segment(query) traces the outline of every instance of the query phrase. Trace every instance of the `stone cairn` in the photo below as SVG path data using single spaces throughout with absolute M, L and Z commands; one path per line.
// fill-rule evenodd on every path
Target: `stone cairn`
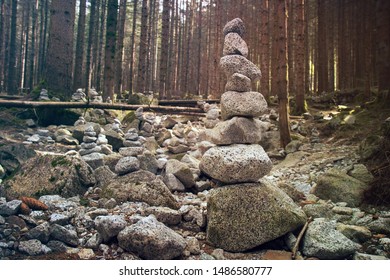
M 260 79 L 261 75 L 259 68 L 246 58 L 248 54 L 248 48 L 246 43 L 242 38 L 245 28 L 241 19 L 237 18 L 226 24 L 223 31 L 225 37 L 223 55 L 220 61 L 220 66 L 227 78 L 226 91 L 221 98 L 221 116 L 223 121 L 214 128 L 212 134 L 223 138 L 224 135 L 229 135 L 228 140 L 221 139 L 214 141 L 217 146 L 211 148 L 203 155 L 200 165 L 201 170 L 218 182 L 218 187 L 211 191 L 208 200 L 208 216 L 207 239 L 216 246 L 225 250 L 239 252 L 253 248 L 287 233 L 305 222 L 304 215 L 285 194 L 266 183 L 259 180 L 272 170 L 272 163 L 262 146 L 258 144 L 262 134 L 262 130 L 255 118 L 263 115 L 268 105 L 261 93 L 251 91 L 251 82 Z M 274 219 L 281 220 L 284 216 L 291 221 L 280 228 L 275 228 Z M 261 215 L 272 212 L 282 216 L 268 218 Z M 289 210 L 297 214 L 289 215 Z

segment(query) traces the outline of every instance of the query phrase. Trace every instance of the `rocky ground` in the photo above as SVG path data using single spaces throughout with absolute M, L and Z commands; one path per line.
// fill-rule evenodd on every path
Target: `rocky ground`
M 199 158 L 217 141 L 223 143 L 229 136 L 220 131 L 206 130 L 218 124 L 218 107 L 202 104 L 207 113 L 205 118 L 154 115 L 138 110 L 124 117 L 101 110 L 90 110 L 73 125 L 54 125 L 39 127 L 32 118 L 26 121 L 15 118 L 15 111 L 1 117 L 12 121 L 3 121 L 0 137 L 0 196 L 0 259 L 291 259 L 300 229 L 289 233 L 246 252 L 227 252 L 206 241 L 208 194 L 218 184 L 199 170 Z M 305 213 L 309 222 L 305 235 L 299 242 L 297 259 L 386 259 L 390 257 L 390 210 L 386 205 L 376 206 L 365 204 L 364 196 L 374 178 L 362 161 L 362 155 L 375 148 L 369 145 L 362 148 L 362 136 L 371 134 L 389 115 L 388 111 L 376 119 L 377 125 L 362 130 L 359 117 L 351 120 L 337 111 L 313 111 L 301 118 L 292 118 L 291 125 L 294 140 L 284 150 L 278 148 L 277 113 L 272 109 L 259 119 L 265 136 L 258 140 L 273 161 L 273 170 L 261 180 L 282 189 Z M 233 123 L 242 130 L 243 124 Z

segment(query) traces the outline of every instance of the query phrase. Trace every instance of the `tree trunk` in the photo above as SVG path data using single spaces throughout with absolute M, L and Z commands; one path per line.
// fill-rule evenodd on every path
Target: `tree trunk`
M 104 57 L 103 46 L 104 48 L 104 33 L 106 21 L 106 15 L 107 7 L 106 9 L 107 0 L 102 0 L 101 5 L 101 11 L 100 20 L 101 18 L 99 37 L 99 48 L 97 61 L 96 78 L 96 90 L 99 91 L 101 90 L 102 84 L 101 80 L 102 76 L 102 72 Z
M 12 5 L 11 21 L 10 38 L 9 48 L 8 75 L 8 93 L 13 95 L 17 93 L 16 71 L 16 41 L 17 25 L 16 27 L 17 19 L 17 0 L 13 0 L 11 1 Z
M 147 44 L 148 20 L 149 13 L 148 8 L 148 0 L 142 0 L 142 6 L 141 25 L 141 29 L 139 49 L 138 68 L 138 72 L 136 88 L 136 92 L 144 93 L 145 89 L 146 82 L 147 62 L 148 48 Z
M 118 4 L 118 0 L 108 0 L 107 12 L 106 33 L 105 53 L 104 76 L 104 85 L 103 98 L 105 101 L 109 97 L 113 102 L 114 98 L 115 73 L 114 61 L 115 63 L 116 45 L 116 32 L 117 26 Z
M 126 8 L 127 0 L 121 0 L 120 3 L 119 12 L 118 31 L 117 46 L 115 64 L 116 62 L 115 87 L 115 91 L 118 95 L 118 98 L 121 99 L 122 87 L 122 83 L 123 65 L 122 67 L 123 60 L 124 38 L 125 26 L 126 18 L 126 14 L 127 6 Z
M 318 62 L 317 66 L 318 70 L 318 93 L 326 92 L 328 85 L 328 73 L 327 40 L 327 36 L 326 13 L 326 7 L 323 0 L 318 0 L 318 39 L 317 43 L 318 55 Z
M 269 98 L 270 90 L 270 85 L 269 81 L 270 79 L 269 75 L 270 71 L 269 67 L 270 65 L 270 46 L 269 41 L 270 43 L 269 22 L 269 0 L 261 1 L 261 50 L 260 48 L 261 54 L 260 53 L 261 61 L 261 69 L 262 73 L 261 88 L 261 92 L 267 100 Z
M 170 14 L 170 10 L 171 0 L 163 0 L 162 24 L 161 35 L 161 44 L 160 67 L 160 76 L 159 87 L 160 99 L 166 99 L 166 92 L 167 76 L 168 64 L 169 42 Z
M 82 75 L 83 71 L 84 57 L 84 44 L 85 32 L 86 10 L 86 0 L 80 0 L 79 16 L 78 20 L 76 48 L 76 54 L 75 56 L 74 71 L 73 88 L 75 92 L 78 88 L 82 88 L 84 84 L 83 81 L 84 76 Z
M 275 0 L 275 11 L 276 19 L 274 19 L 277 24 L 278 30 L 278 34 L 274 39 L 275 43 L 275 47 L 278 51 L 279 55 L 276 69 L 277 71 L 277 85 L 278 89 L 279 111 L 279 124 L 281 140 L 281 144 L 283 148 L 288 144 L 291 140 L 289 125 L 288 98 L 288 75 L 287 71 L 288 67 L 287 36 L 287 9 L 286 0 Z
M 3 90 L 3 77 L 4 57 L 4 50 L 3 46 L 4 38 L 4 28 L 5 6 L 5 2 L 4 0 L 0 0 L 0 92 L 4 91 Z
M 32 27 L 31 42 L 29 62 L 29 75 L 28 86 L 30 93 L 33 89 L 34 81 L 35 74 L 34 76 L 35 64 L 35 51 L 36 33 L 37 25 L 36 27 L 37 17 L 37 5 L 32 4 Z
M 94 36 L 95 29 L 95 25 L 96 5 L 96 0 L 91 0 L 90 15 L 89 29 L 88 36 L 88 42 L 87 46 L 86 59 L 85 80 L 85 93 L 88 98 L 89 96 L 90 81 L 91 67 L 91 55 Z
M 295 61 L 296 65 L 294 74 L 295 84 L 296 108 L 296 112 L 299 116 L 305 112 L 304 100 L 305 90 L 305 29 L 305 25 L 304 10 L 305 0 L 299 0 L 295 2 L 295 13 L 296 39 L 296 44 Z
M 133 92 L 133 81 L 134 79 L 133 75 L 134 69 L 134 58 L 135 40 L 136 26 L 137 12 L 137 8 L 138 0 L 134 0 L 133 13 L 132 31 L 131 36 L 130 55 L 129 61 L 130 60 L 129 80 L 129 84 L 128 89 L 130 94 L 134 93 Z
M 378 79 L 378 89 L 380 96 L 380 100 L 389 107 L 390 105 L 390 16 L 389 18 L 390 10 L 390 2 L 385 0 L 376 0 L 376 26 L 377 32 L 376 37 L 377 55 Z
M 48 89 L 66 98 L 70 98 L 72 91 L 72 80 L 73 58 L 73 36 L 75 13 L 75 0 L 64 1 L 60 0 L 54 0 L 51 2 L 50 15 L 50 22 L 49 39 L 47 52 L 46 71 L 46 80 Z

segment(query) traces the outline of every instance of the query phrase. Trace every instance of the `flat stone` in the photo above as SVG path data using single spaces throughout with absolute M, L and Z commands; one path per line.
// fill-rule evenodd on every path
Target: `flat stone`
M 103 154 L 95 152 L 93 153 L 82 156 L 82 158 L 91 168 L 95 170 L 96 169 L 103 166 L 105 157 L 104 154 Z
M 352 225 L 348 225 L 340 223 L 338 224 L 337 225 L 337 230 L 339 231 L 351 240 L 357 243 L 363 243 L 367 241 L 372 237 L 372 233 L 371 232 L 367 227 Z
M 240 18 L 236 18 L 226 23 L 226 24 L 223 29 L 223 33 L 225 37 L 228 33 L 236 33 L 240 35 L 242 37 L 245 32 L 245 26 L 243 22 Z
M 18 200 L 11 200 L 11 201 L 4 203 L 0 203 L 0 215 L 10 216 L 13 215 L 17 214 L 19 210 L 22 203 L 22 201 Z
M 360 249 L 361 247 L 359 244 L 355 243 L 338 231 L 336 229 L 336 221 L 328 221 L 322 218 L 319 218 L 310 223 L 303 239 L 302 244 L 302 252 L 305 256 L 310 257 L 316 257 L 320 259 L 341 259 L 351 255 Z
M 229 91 L 242 92 L 250 92 L 252 87 L 251 86 L 251 82 L 250 78 L 238 73 L 236 73 L 232 75 L 228 80 L 225 87 L 225 92 Z
M 272 168 L 272 163 L 268 156 L 260 145 L 250 145 L 237 144 L 229 146 L 222 146 L 210 148 L 202 157 L 200 165 L 200 169 L 211 177 L 225 183 L 240 183 L 255 182 L 270 172 Z
M 369 185 L 352 177 L 348 175 L 343 172 L 336 169 L 331 169 L 326 172 L 318 177 L 316 186 L 312 188 L 310 192 L 320 198 L 326 200 L 331 200 L 334 202 L 346 202 L 350 206 L 354 207 L 359 205 L 363 202 L 364 198 L 364 192 L 369 189 Z
M 144 259 L 162 259 L 169 260 L 180 256 L 183 252 L 186 246 L 186 240 L 180 235 L 160 222 L 158 222 L 154 216 L 151 215 L 142 219 L 135 224 L 127 227 L 118 234 L 118 240 L 119 246 L 128 251 L 135 253 Z
M 199 136 L 201 140 L 209 141 L 217 145 L 245 144 L 258 144 L 261 142 L 264 128 L 263 124 L 260 120 L 256 119 L 240 117 L 234 117 L 231 119 L 218 123 L 213 129 L 205 130 L 204 135 Z
M 174 210 L 167 207 L 150 207 L 145 210 L 145 215 L 149 215 L 153 214 L 159 222 L 161 222 L 165 224 L 166 225 L 176 225 L 180 223 L 182 218 L 181 214 L 178 210 Z
M 238 92 L 230 91 L 224 93 L 221 97 L 221 115 L 223 120 L 225 120 L 235 116 L 248 117 L 258 117 L 263 115 L 266 111 L 267 107 L 267 103 L 265 99 L 261 93 L 257 92 Z
M 167 147 L 168 149 L 171 153 L 176 154 L 184 153 L 190 150 L 191 149 L 187 146 L 182 144 L 180 144 L 176 146 L 169 146 Z
M 88 155 L 94 153 L 100 153 L 102 150 L 101 146 L 95 146 L 94 148 L 90 149 L 81 149 L 79 150 L 79 154 L 82 156 Z
M 96 142 L 97 138 L 95 137 L 88 136 L 84 136 L 83 138 L 83 142 L 88 143 Z
M 120 159 L 116 165 L 115 168 L 115 172 L 119 174 L 120 175 L 122 175 L 136 171 L 140 169 L 140 164 L 139 160 L 135 157 L 125 157 L 121 159 Z
M 31 256 L 34 256 L 39 255 L 43 253 L 43 247 L 42 242 L 36 239 L 31 239 L 33 240 L 24 241 L 20 241 L 18 248 L 19 250 L 20 251 L 27 254 Z
M 220 60 L 220 66 L 226 77 L 228 80 L 233 74 L 237 73 L 241 74 L 251 79 L 252 82 L 259 80 L 261 77 L 261 72 L 259 68 L 253 63 L 249 60 L 243 56 L 239 55 L 229 55 L 222 57 Z
M 68 229 L 62 226 L 57 224 L 53 224 L 51 227 L 50 232 L 51 230 L 51 237 L 53 237 L 53 238 L 63 242 L 71 246 L 77 246 L 79 243 L 78 237 L 76 232 Z
M 95 225 L 97 230 L 101 236 L 103 240 L 103 242 L 107 242 L 108 241 L 112 238 L 118 235 L 119 232 L 126 227 L 127 223 L 126 222 L 122 216 L 114 215 L 110 215 L 112 216 L 100 216 L 96 217 L 95 221 Z
M 29 239 L 36 239 L 42 242 L 42 243 L 46 243 L 49 241 L 50 233 L 50 226 L 48 222 L 45 222 L 31 229 L 26 235 Z
M 232 252 L 242 252 L 256 247 L 277 238 L 302 226 L 306 221 L 306 215 L 286 194 L 276 187 L 265 182 L 258 183 L 247 183 L 228 186 L 211 190 L 209 194 L 207 209 L 208 220 L 207 229 L 207 240 L 212 243 L 217 247 Z
M 182 182 L 174 175 L 170 173 L 167 174 L 166 173 L 163 180 L 164 182 L 171 192 L 175 192 L 176 191 L 180 192 L 184 192 L 186 189 Z
M 249 56 L 248 55 L 248 47 L 246 43 L 241 37 L 238 33 L 227 33 L 225 37 L 224 43 L 223 54 L 224 56 L 229 55 L 241 55 L 245 57 Z
M 175 159 L 169 159 L 165 167 L 165 170 L 167 174 L 172 174 L 176 176 L 183 184 L 186 188 L 190 188 L 194 186 L 195 185 L 195 181 L 191 171 L 187 164 L 181 162 Z

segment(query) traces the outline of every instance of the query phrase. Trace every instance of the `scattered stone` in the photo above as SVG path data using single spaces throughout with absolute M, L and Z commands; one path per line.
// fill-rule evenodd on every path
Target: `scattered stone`
M 373 181 L 374 177 L 368 170 L 366 166 L 362 164 L 355 164 L 352 170 L 347 173 L 352 177 L 361 181 L 367 184 L 369 184 Z
M 165 170 L 167 174 L 171 174 L 175 175 L 176 178 L 180 180 L 180 181 L 187 189 L 193 187 L 195 184 L 194 178 L 190 169 L 186 164 L 179 161 L 175 159 L 169 159 L 165 167 Z
M 149 215 L 153 214 L 159 222 L 163 223 L 168 226 L 171 225 L 176 225 L 180 223 L 182 218 L 182 216 L 180 212 L 166 207 L 150 207 L 145 210 L 145 215 Z
M 82 248 L 78 253 L 78 257 L 79 255 L 80 259 L 85 260 L 93 259 L 95 256 L 95 254 L 93 250 L 88 248 Z
M 22 201 L 18 200 L 13 200 L 5 203 L 1 203 L 0 201 L 0 215 L 10 216 L 12 215 L 16 215 L 18 212 L 22 203 Z
M 302 252 L 305 256 L 310 257 L 316 257 L 320 259 L 341 259 L 350 256 L 362 247 L 359 244 L 355 243 L 336 230 L 336 221 L 328 221 L 322 218 L 319 218 L 310 223 L 303 239 L 302 244 Z
M 326 200 L 330 199 L 334 202 L 347 202 L 349 206 L 353 206 L 354 207 L 360 205 L 363 201 L 364 197 L 364 193 L 369 187 L 368 185 L 350 176 L 343 172 L 336 169 L 331 169 L 326 172 L 318 177 L 317 181 L 317 185 L 311 190 L 311 192 L 322 199 Z
M 389 259 L 383 256 L 376 255 L 372 255 L 363 253 L 356 252 L 353 256 L 352 260 L 389 260 Z
M 62 226 L 57 224 L 53 224 L 51 227 L 50 232 L 51 230 L 51 237 L 58 240 L 63 242 L 71 246 L 76 246 L 79 244 L 78 237 L 76 232 L 72 230 L 68 230 L 68 229 Z
M 178 209 L 178 203 L 162 180 L 152 173 L 147 171 L 141 170 L 118 177 L 103 189 L 103 195 L 106 194 L 111 198 L 111 197 L 115 198 L 117 202 L 134 201 L 145 202 L 152 206 L 165 206 L 174 209 Z
M 105 156 L 102 154 L 98 152 L 95 152 L 85 155 L 82 156 L 82 159 L 94 170 L 104 165 Z
M 183 252 L 186 246 L 186 242 L 184 238 L 171 229 L 167 227 L 162 223 L 158 222 L 154 216 L 152 215 L 142 219 L 135 224 L 127 227 L 118 234 L 118 238 L 119 246 L 128 251 L 135 253 L 144 259 L 167 259 L 165 260 L 173 259 L 180 256 Z
M 118 235 L 119 232 L 126 227 L 127 223 L 126 222 L 122 216 L 114 215 L 110 215 L 112 216 L 100 216 L 96 217 L 95 221 L 95 225 L 97 230 L 102 238 L 103 242 L 107 242 L 112 238 Z
M 40 241 L 36 239 L 31 239 L 33 240 L 24 241 L 20 241 L 18 248 L 22 253 L 25 253 L 31 256 L 34 256 L 42 254 L 44 250 L 43 247 L 44 246 Z
M 115 172 L 119 174 L 120 175 L 122 175 L 136 171 L 140 169 L 140 161 L 135 157 L 125 157 L 121 159 L 120 159 L 116 165 L 115 168 Z
M 353 241 L 357 243 L 361 243 L 361 244 L 367 241 L 372 237 L 372 233 L 370 231 L 367 227 L 351 225 L 345 225 L 347 224 L 338 223 L 336 229 L 346 236 L 348 238 Z

